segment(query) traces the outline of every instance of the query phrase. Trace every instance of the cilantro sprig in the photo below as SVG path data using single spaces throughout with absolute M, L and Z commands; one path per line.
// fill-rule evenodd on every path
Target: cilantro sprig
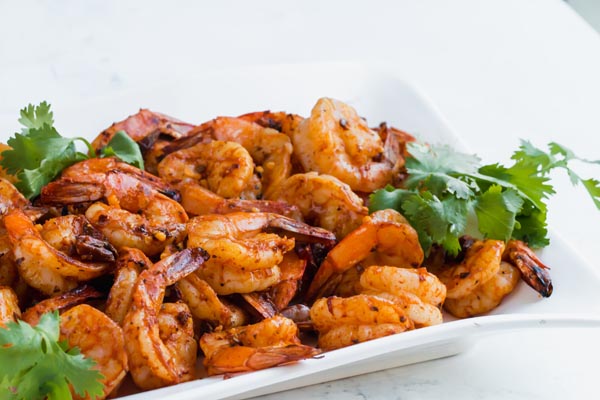
M 60 135 L 54 126 L 53 114 L 48 103 L 43 102 L 36 106 L 30 104 L 20 111 L 19 123 L 24 126 L 20 133 L 16 133 L 6 142 L 12 149 L 2 152 L 0 164 L 8 173 L 16 176 L 18 180 L 15 186 L 30 200 L 40 194 L 41 188 L 57 177 L 63 169 L 77 162 L 97 156 L 90 143 L 82 137 L 67 138 Z M 126 162 L 143 169 L 143 159 L 138 145 L 124 131 L 119 131 L 113 137 L 106 147 L 101 150 L 99 157 L 115 156 Z M 87 153 L 79 152 L 75 146 L 78 141 L 84 143 L 87 149 Z
M 103 377 L 101 373 L 93 368 L 95 363 L 92 359 L 84 357 L 76 347 L 70 348 L 65 341 L 60 341 L 59 317 L 58 312 L 44 314 L 36 326 L 32 326 L 23 321 L 9 322 L 0 330 L 0 398 L 10 400 L 63 400 L 72 398 L 70 388 L 76 393 L 83 397 L 88 394 L 91 399 L 103 395 L 103 385 L 100 381 Z
M 390 207 L 402 212 L 418 233 L 422 247 L 427 253 L 433 244 L 441 245 L 449 254 L 457 254 L 460 249 L 459 237 L 466 233 L 469 217 L 476 216 L 478 230 L 485 237 L 504 240 L 514 238 L 526 241 L 532 247 L 543 247 L 549 244 L 546 221 L 547 213 L 546 199 L 555 193 L 548 175 L 554 169 L 565 169 L 573 184 L 581 183 L 588 192 L 597 208 L 600 209 L 600 182 L 595 179 L 583 179 L 570 168 L 570 161 L 577 160 L 587 163 L 600 164 L 600 162 L 579 158 L 570 150 L 556 143 L 549 143 L 547 153 L 526 141 L 522 141 L 520 147 L 512 156 L 513 164 L 508 167 L 498 164 L 481 166 L 481 160 L 476 156 L 458 152 L 446 145 L 429 146 L 417 143 L 408 143 L 409 156 L 406 161 L 408 177 L 401 189 L 390 187 L 374 192 L 370 199 L 370 212 Z

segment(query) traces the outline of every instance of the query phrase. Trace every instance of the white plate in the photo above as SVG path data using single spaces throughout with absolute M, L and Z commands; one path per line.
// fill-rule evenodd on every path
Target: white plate
M 266 109 L 287 111 L 307 115 L 317 98 L 324 96 L 335 97 L 352 105 L 373 125 L 386 121 L 427 141 L 449 143 L 457 147 L 465 147 L 436 109 L 418 90 L 390 74 L 351 64 L 272 66 L 206 72 L 193 77 L 177 77 L 171 82 L 163 82 L 107 99 L 100 99 L 77 105 L 53 104 L 58 130 L 65 135 L 93 137 L 112 122 L 135 112 L 140 107 L 150 108 L 193 123 L 199 123 L 219 115 L 234 115 Z M 503 303 L 488 316 L 448 322 L 444 324 L 387 337 L 327 353 L 318 359 L 305 360 L 296 364 L 240 375 L 224 381 L 221 377 L 207 378 L 126 397 L 130 399 L 189 399 L 201 397 L 205 399 L 245 398 L 452 355 L 469 348 L 478 336 L 503 330 L 553 326 L 600 326 L 600 277 L 597 271 L 588 265 L 553 232 L 552 245 L 539 253 L 553 268 L 554 295 L 548 299 L 541 298 L 525 284 L 521 284 Z M 17 113 L 13 115 L 0 115 L 0 132 L 14 132 L 17 128 Z M 579 316 L 574 316 L 571 310 L 578 310 Z

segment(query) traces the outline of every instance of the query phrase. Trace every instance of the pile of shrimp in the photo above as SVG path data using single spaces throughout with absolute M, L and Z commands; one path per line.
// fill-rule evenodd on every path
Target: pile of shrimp
M 459 318 L 488 313 L 515 289 L 521 278 L 545 297 L 553 291 L 546 267 L 523 242 L 463 238 L 460 256 L 450 257 L 435 249 L 426 259 L 415 230 L 399 212 L 390 209 L 367 213 L 368 194 L 389 184 L 400 188 L 405 177 L 406 143 L 415 139 L 411 135 L 383 124 L 371 129 L 352 107 L 334 99 L 320 98 L 307 118 L 283 112 L 257 112 L 235 117 L 219 117 L 197 126 L 145 109 L 108 128 L 95 139 L 92 146 L 99 152 L 118 130 L 123 130 L 141 147 L 146 167 L 144 171 L 113 158 L 91 158 L 68 167 L 30 203 L 12 186 L 13 177 L 0 178 L 0 325 L 18 318 L 35 325 L 43 313 L 57 310 L 61 313 L 60 336 L 94 360 L 103 377 L 104 397 L 118 395 L 119 386 L 128 373 L 139 389 L 151 389 L 218 374 L 228 375 L 296 362 L 332 350 L 385 336 L 443 323 L 442 309 Z

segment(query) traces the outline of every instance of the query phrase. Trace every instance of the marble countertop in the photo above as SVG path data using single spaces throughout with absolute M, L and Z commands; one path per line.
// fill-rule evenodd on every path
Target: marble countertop
M 41 1 L 1 2 L 0 11 L 0 115 L 14 115 L 18 107 L 45 98 L 55 104 L 85 101 L 210 68 L 266 64 L 349 61 L 390 66 L 427 93 L 452 126 L 486 160 L 499 160 L 498 154 L 508 156 L 523 136 L 540 145 L 553 140 L 565 144 L 583 157 L 600 159 L 600 36 L 560 0 L 533 0 L 377 1 L 288 1 L 161 2 L 156 0 L 122 2 L 94 0 L 83 2 L 71 1 Z M 450 398 L 473 399 L 526 399 L 597 398 L 598 330 L 552 329 L 507 333 L 480 340 L 471 351 L 452 357 L 322 384 L 263 397 L 267 399 L 303 399 L 309 397 L 328 399 L 427 399 Z M 600 216 L 581 188 L 572 188 L 566 177 L 556 174 L 558 193 L 550 202 L 550 227 L 564 238 L 589 262 L 600 267 L 600 256 L 596 249 L 600 235 Z M 579 169 L 584 176 L 600 176 L 598 169 L 582 165 Z

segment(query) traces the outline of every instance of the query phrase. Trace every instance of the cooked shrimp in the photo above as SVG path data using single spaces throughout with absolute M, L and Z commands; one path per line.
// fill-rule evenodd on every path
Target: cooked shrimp
M 66 340 L 71 347 L 77 346 L 86 357 L 93 359 L 96 363 L 95 368 L 104 376 L 100 381 L 104 384 L 103 395 L 98 399 L 104 399 L 116 389 L 128 372 L 128 362 L 122 329 L 102 312 L 86 304 L 81 304 L 62 314 L 60 321 L 60 332 L 61 340 Z
M 238 198 L 255 199 L 261 188 L 260 180 L 254 174 L 254 163 L 251 156 L 245 148 L 236 142 L 213 141 L 206 143 L 200 143 L 194 146 L 174 152 L 166 156 L 158 165 L 159 176 L 167 182 L 178 185 L 196 184 L 206 188 L 224 198 Z
M 322 174 L 332 175 L 349 185 L 354 191 L 370 192 L 383 187 L 391 181 L 395 163 L 385 157 L 384 144 L 378 134 L 369 128 L 364 120 L 360 118 L 353 108 L 337 100 L 326 98 L 320 98 L 312 110 L 310 118 L 303 120 L 292 134 L 292 140 L 296 156 L 306 171 L 316 171 Z
M 224 299 L 221 299 L 208 283 L 195 274 L 191 274 L 175 283 L 180 293 L 182 300 L 188 305 L 193 316 L 198 319 L 221 325 L 226 329 L 232 327 L 244 325 L 247 321 L 247 316 L 242 309 L 230 303 Z
M 481 284 L 492 278 L 498 273 L 503 252 L 505 248 L 505 242 L 497 240 L 487 240 L 481 241 L 477 240 L 467 250 L 463 261 L 458 264 L 442 270 L 437 277 L 447 286 L 447 299 L 460 299 L 470 294 Z
M 226 214 L 236 212 L 270 212 L 286 216 L 297 220 L 301 220 L 302 216 L 298 208 L 295 206 L 283 201 L 259 200 L 235 199 L 226 199 L 197 184 L 186 184 L 180 186 L 181 199 L 181 204 L 187 213 L 193 216 L 212 214 Z
M 194 337 L 194 329 L 192 315 L 187 305 L 183 303 L 180 302 L 176 303 L 166 303 L 162 305 L 158 317 L 159 336 L 165 347 L 171 350 L 170 355 L 172 364 L 180 366 L 180 371 L 184 371 L 180 377 L 181 381 L 187 381 L 196 378 L 195 373 L 198 345 Z
M 138 278 L 141 271 L 150 267 L 152 263 L 141 250 L 134 248 L 126 248 L 121 249 L 121 253 L 117 261 L 117 268 L 115 274 L 114 282 L 111 288 L 106 304 L 105 312 L 109 317 L 120 325 L 122 325 L 124 319 L 131 306 L 133 291 Z
M 18 270 L 13 255 L 9 238 L 3 223 L 0 220 L 0 286 L 12 286 L 18 279 Z
M 188 380 L 192 378 L 193 366 L 187 362 L 192 356 L 183 356 L 180 349 L 171 345 L 180 341 L 163 341 L 157 321 L 166 287 L 173 284 L 193 272 L 201 266 L 208 256 L 201 248 L 194 248 L 181 251 L 163 259 L 149 268 L 141 272 L 134 288 L 132 296 L 132 304 L 125 318 L 123 325 L 125 344 L 129 360 L 129 365 L 133 379 L 137 386 L 143 389 L 155 388 L 174 384 Z
M 58 296 L 52 297 L 44 300 L 27 309 L 22 316 L 23 320 L 32 325 L 36 325 L 43 314 L 54 311 L 64 311 L 88 300 L 102 297 L 102 294 L 90 286 L 84 285 Z
M 6 323 L 11 321 L 15 322 L 16 320 L 21 318 L 21 312 L 18 304 L 18 300 L 17 296 L 12 288 L 5 286 L 0 286 L 0 328 L 4 327 Z
M 281 230 L 285 233 L 309 240 L 332 241 L 333 236 L 330 232 L 295 221 L 280 215 L 268 213 L 232 213 L 224 215 L 208 215 L 192 218 L 188 224 L 188 247 L 201 247 L 208 251 L 211 256 L 199 276 L 210 284 L 218 294 L 245 293 L 263 290 L 278 282 L 280 278 L 280 271 L 278 265 L 282 262 L 284 253 L 293 249 L 295 242 L 294 238 L 283 237 L 273 233 L 265 233 L 264 230 Z
M 290 140 L 286 135 L 269 128 L 264 128 L 258 124 L 234 117 L 218 117 L 197 127 L 185 138 L 165 147 L 162 151 L 166 154 L 203 142 L 214 140 L 236 142 L 243 146 L 251 156 L 257 166 L 262 168 L 262 176 L 263 198 L 269 198 L 272 191 L 291 174 L 291 163 L 292 145 Z
M 360 263 L 364 267 L 372 265 L 388 265 L 400 267 L 419 267 L 423 260 L 424 254 L 419 242 L 417 233 L 406 221 L 403 216 L 394 210 L 389 209 L 375 212 L 371 216 L 365 217 L 362 224 L 349 234 L 330 251 L 317 272 L 307 292 L 307 299 L 312 300 L 325 294 L 329 294 L 332 288 L 326 283 L 335 275 L 350 269 Z
M 42 204 L 63 205 L 96 201 L 113 194 L 118 195 L 124 188 L 119 187 L 119 181 L 111 178 L 122 175 L 126 175 L 130 178 L 125 181 L 131 183 L 135 179 L 135 184 L 141 186 L 144 190 L 149 192 L 156 191 L 175 200 L 179 200 L 179 194 L 172 185 L 149 173 L 112 157 L 108 158 L 94 158 L 79 162 L 63 170 L 59 179 L 46 185 L 41 192 L 41 200 Z
M 99 230 L 95 229 L 83 215 L 67 215 L 49 219 L 44 224 L 40 233 L 42 237 L 46 242 L 59 251 L 71 256 L 77 257 L 84 261 L 114 262 L 116 257 L 116 251 Z
M 332 176 L 326 175 L 318 175 L 315 171 L 303 174 L 295 174 L 284 181 L 273 193 L 271 199 L 287 202 L 298 207 L 305 221 L 312 225 L 318 226 L 333 232 L 338 239 L 342 239 L 361 224 L 363 218 L 369 213 L 361 198 L 352 191 L 349 186 Z
M 209 333 L 203 335 L 200 340 L 200 346 L 205 356 L 204 362 L 208 375 L 252 371 L 289 363 L 315 356 L 319 352 L 315 348 L 301 344 L 299 339 L 297 326 L 289 319 L 278 315 L 255 324 L 231 329 L 226 331 Z
M 307 261 L 298 257 L 295 252 L 289 252 L 284 255 L 282 261 L 279 265 L 281 273 L 280 281 L 269 289 L 269 295 L 278 311 L 284 309 L 296 295 L 307 264 Z
M 22 208 L 30 204 L 29 202 L 19 191 L 11 182 L 3 178 L 0 178 L 0 214 L 4 214 L 13 209 L 18 208 Z
M 411 321 L 405 314 L 401 307 L 390 301 L 376 296 L 362 294 L 346 298 L 332 297 L 318 299 L 311 308 L 310 313 L 311 319 L 319 334 L 319 347 L 325 350 L 330 350 L 343 347 L 384 336 L 412 329 L 413 325 Z
M 531 287 L 544 297 L 548 297 L 552 294 L 553 288 L 550 276 L 548 272 L 549 268 L 541 262 L 537 256 L 524 242 L 516 240 L 511 240 L 506 244 L 506 249 L 503 256 L 503 260 L 507 261 L 519 269 L 522 279 Z
M 29 218 L 21 210 L 14 210 L 5 216 L 4 220 L 20 275 L 29 285 L 48 295 L 54 295 L 58 293 L 63 293 L 75 287 L 77 282 L 89 280 L 104 274 L 110 266 L 110 263 L 92 262 L 86 263 L 75 259 L 57 250 L 44 240 Z
M 99 151 L 109 143 L 115 133 L 122 130 L 136 142 L 140 142 L 142 149 L 146 147 L 150 147 L 157 138 L 159 134 L 167 135 L 176 139 L 186 135 L 195 126 L 163 114 L 158 113 L 145 109 L 141 109 L 138 113 L 130 116 L 120 122 L 112 124 L 109 128 L 99 134 L 92 143 L 93 148 Z
M 372 266 L 365 269 L 360 278 L 360 284 L 364 288 L 363 293 L 374 295 L 387 299 L 399 305 L 405 311 L 407 316 L 414 322 L 416 327 L 430 326 L 442 323 L 443 319 L 439 308 L 446 298 L 446 288 L 435 275 L 428 273 L 425 268 L 412 269 L 383 266 Z
M 212 258 L 206 263 L 206 267 L 197 273 L 198 276 L 210 285 L 217 294 L 222 295 L 226 295 L 236 293 L 249 293 L 266 290 L 281 281 L 281 272 L 278 265 L 267 268 L 263 268 L 251 270 L 245 270 L 235 266 L 231 267 L 218 262 L 211 262 Z
M 441 306 L 446 297 L 446 287 L 436 276 L 430 273 L 424 268 L 411 269 L 382 266 L 369 266 L 363 273 L 360 278 L 361 286 L 367 289 L 391 293 L 408 292 L 413 294 L 423 301 L 435 306 Z
M 462 297 L 454 299 L 447 299 L 443 307 L 453 315 L 459 318 L 469 317 L 485 313 L 497 307 L 501 302 L 505 296 L 512 292 L 518 283 L 521 276 L 518 268 L 504 261 L 500 263 L 499 271 L 490 279 L 480 284 L 472 291 L 468 294 Z
M 258 124 L 266 128 L 274 129 L 291 137 L 293 131 L 295 131 L 300 123 L 304 118 L 296 114 L 292 114 L 284 112 L 259 111 L 245 114 L 238 117 L 238 118 Z

